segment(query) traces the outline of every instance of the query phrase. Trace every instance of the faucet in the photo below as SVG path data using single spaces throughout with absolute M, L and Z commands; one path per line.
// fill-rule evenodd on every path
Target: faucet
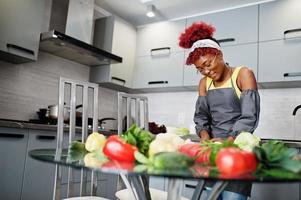
M 296 114 L 297 111 L 299 111 L 297 110 L 301 108 L 301 105 L 299 105 L 295 107 L 292 114 L 294 117 Z
M 105 125 L 105 121 L 110 120 L 115 120 L 117 119 L 110 117 L 106 117 L 108 118 L 102 118 L 98 120 L 99 124 L 101 130 L 104 130 L 105 129 L 103 125 L 104 123 Z

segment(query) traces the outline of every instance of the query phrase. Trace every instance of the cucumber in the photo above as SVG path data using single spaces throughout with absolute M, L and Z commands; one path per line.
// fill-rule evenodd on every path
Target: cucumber
M 162 153 L 155 154 L 153 160 L 153 167 L 156 169 L 184 169 L 189 167 L 194 164 L 194 160 L 184 154 L 177 152 L 160 152 Z

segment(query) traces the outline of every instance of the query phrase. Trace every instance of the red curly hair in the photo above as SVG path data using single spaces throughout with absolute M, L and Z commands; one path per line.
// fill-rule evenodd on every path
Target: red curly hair
M 210 39 L 218 43 L 213 37 L 213 33 L 214 33 L 216 29 L 211 25 L 207 24 L 203 22 L 198 22 L 200 23 L 194 23 L 189 27 L 182 33 L 181 34 L 179 38 L 179 46 L 187 49 L 192 47 L 193 43 L 199 40 L 204 39 Z M 203 48 L 197 48 L 192 52 L 189 55 L 186 60 L 186 64 L 188 65 L 192 64 L 202 56 L 208 54 L 213 54 L 213 55 L 221 53 L 222 52 L 214 48 L 205 47 Z

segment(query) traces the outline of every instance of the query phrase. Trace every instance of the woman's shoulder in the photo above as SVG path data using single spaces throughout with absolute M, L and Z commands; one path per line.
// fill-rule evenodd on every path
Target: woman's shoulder
M 249 89 L 257 89 L 257 85 L 255 76 L 252 69 L 246 66 L 245 66 L 236 67 L 239 69 L 237 76 L 237 83 L 242 90 Z
M 199 82 L 199 96 L 206 96 L 207 93 L 206 88 L 207 82 L 206 84 L 207 80 L 207 77 L 203 77 Z

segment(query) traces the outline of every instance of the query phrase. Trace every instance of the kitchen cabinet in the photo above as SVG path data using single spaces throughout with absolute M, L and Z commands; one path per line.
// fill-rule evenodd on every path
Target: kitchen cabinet
M 107 180 L 100 180 L 102 181 L 97 181 L 97 190 L 96 194 L 97 196 L 106 198 L 111 199 L 115 199 L 115 197 L 117 182 L 115 188 L 113 185 L 109 185 Z M 74 197 L 78 197 L 80 194 L 80 183 L 75 183 L 74 186 Z M 62 184 L 61 189 L 62 193 L 61 194 L 61 198 L 67 198 L 67 184 Z M 91 190 L 90 191 L 91 187 L 90 186 L 91 182 L 87 182 L 86 189 L 87 193 L 90 194 Z M 111 191 L 114 187 L 115 189 L 113 192 Z
M 301 37 L 301 11 L 300 13 L 301 7 L 301 0 L 286 0 L 284 1 L 276 1 L 263 4 L 262 3 L 259 7 L 259 41 L 277 40 L 279 39 L 297 37 Z
M 279 200 L 287 199 L 289 197 L 290 200 L 299 200 L 299 190 L 300 184 L 298 183 L 275 184 L 259 183 L 255 183 L 252 185 L 252 189 L 251 196 L 250 200 L 264 200 L 268 199 Z
M 26 62 L 33 61 L 37 60 L 39 46 L 40 36 L 42 25 L 44 9 L 44 0 L 28 0 L 24 1 L 14 0 L 2 0 L 0 8 L 0 36 L 1 34 L 0 43 L 0 59 L 15 63 L 21 63 Z
M 138 28 L 137 33 L 137 50 L 133 82 L 133 89 L 153 88 L 176 87 L 183 86 L 183 77 L 184 55 L 184 50 L 178 46 L 178 38 L 181 32 L 183 32 L 185 28 L 186 20 L 180 20 L 176 21 L 172 21 L 153 24 Z
M 28 137 L 28 131 L 23 129 L 5 128 L 0 128 L 0 150 L 1 154 L 0 175 L 1 179 L 0 180 L 0 193 L 1 199 L 10 200 L 15 200 L 21 198 L 22 184 L 23 179 L 24 165 L 26 158 L 26 152 Z
M 149 180 L 149 187 L 152 188 L 164 191 L 165 190 L 166 192 L 165 183 L 166 182 L 165 178 L 155 177 L 150 177 Z
M 193 194 L 198 182 L 195 180 L 185 180 L 184 183 L 183 187 L 182 196 L 183 196 L 189 199 L 192 199 Z
M 137 57 L 144 56 L 150 56 L 159 53 L 160 55 L 162 51 L 166 51 L 170 53 L 174 52 L 183 51 L 183 49 L 178 45 L 179 41 L 178 39 L 181 33 L 184 31 L 186 23 L 186 19 L 182 20 L 172 21 L 162 22 L 144 26 L 142 27 L 138 27 L 137 32 Z
M 219 41 L 221 46 L 235 45 L 240 44 L 257 42 L 258 38 L 258 5 L 254 6 L 250 6 L 242 8 L 236 9 L 204 15 L 196 17 L 188 18 L 187 21 L 187 27 L 191 25 L 194 22 L 198 22 L 203 21 L 207 23 L 211 24 L 216 28 L 216 32 L 214 33 L 214 37 Z
M 132 87 L 132 78 L 134 67 L 135 58 L 136 40 L 136 29 L 131 25 L 122 19 L 115 16 L 109 16 L 111 17 L 101 18 L 95 21 L 94 41 L 94 45 L 99 48 L 113 53 L 122 57 L 122 63 L 116 64 L 97 66 L 92 67 L 90 73 L 90 81 L 100 83 L 111 83 L 127 87 Z
M 301 69 L 300 65 L 301 59 L 300 55 L 301 47 L 301 36 L 300 38 L 288 39 L 272 41 L 262 42 L 259 43 L 259 68 L 258 79 L 259 83 L 287 82 L 296 81 L 301 81 Z
M 30 150 L 41 148 L 56 148 L 56 135 L 54 131 L 49 131 L 29 130 L 29 135 L 28 148 L 26 152 L 28 156 L 26 160 L 24 173 L 24 177 L 22 195 L 22 200 L 43 199 L 48 200 L 52 199 L 53 193 L 54 182 L 55 168 L 54 164 L 47 163 L 32 159 L 28 154 Z
M 183 82 L 183 77 L 184 55 L 184 50 L 179 52 L 175 52 L 171 53 L 171 52 L 153 56 L 144 56 L 138 57 L 136 62 L 135 69 L 133 84 L 133 88 L 144 88 L 167 87 L 171 87 L 182 86 Z
M 56 131 L 29 130 L 29 136 L 27 152 L 25 153 L 27 157 L 24 166 L 25 166 L 24 175 L 23 187 L 22 194 L 22 200 L 40 199 L 52 199 L 53 193 L 54 184 L 55 166 L 54 164 L 42 162 L 31 158 L 28 154 L 31 150 L 36 149 L 45 149 L 50 148 L 55 149 L 57 144 L 56 135 L 57 137 Z M 68 167 L 62 166 L 62 185 L 67 184 L 68 174 Z M 80 180 L 80 170 L 73 169 L 74 177 L 74 182 L 79 184 Z M 63 140 L 63 148 L 68 148 L 68 134 L 66 133 Z M 87 178 L 89 182 L 91 179 L 91 173 L 87 172 Z M 76 135 L 76 139 L 80 139 L 80 137 Z M 103 181 L 99 176 L 99 181 Z
M 257 66 L 258 44 L 256 43 L 251 43 L 249 44 L 245 44 L 230 46 L 223 46 L 222 49 L 224 60 L 227 64 L 228 62 L 230 66 L 236 66 L 234 67 L 242 66 L 246 66 L 250 68 L 254 73 L 257 78 Z M 185 65 L 184 68 L 184 86 L 198 86 L 199 82 L 202 77 L 202 76 L 199 72 L 198 74 L 194 65 L 189 66 Z M 185 59 L 188 55 L 188 51 L 186 51 L 186 53 Z

